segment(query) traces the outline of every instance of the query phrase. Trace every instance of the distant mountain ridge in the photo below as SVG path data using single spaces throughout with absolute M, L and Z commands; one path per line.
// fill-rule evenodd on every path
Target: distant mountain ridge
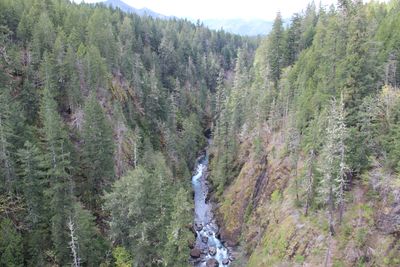
M 241 19 L 209 19 L 207 20 L 203 20 L 204 25 L 212 29 L 218 30 L 222 28 L 223 29 L 228 32 L 241 35 L 253 36 L 262 35 L 266 35 L 271 31 L 273 23 L 272 21 L 267 21 L 259 19 L 253 19 L 249 20 Z
M 170 17 L 157 13 L 147 8 L 143 8 L 139 9 L 135 8 L 124 2 L 120 0 L 107 0 L 103 2 L 100 3 L 115 8 L 119 8 L 123 11 L 129 13 L 133 13 L 137 14 L 141 16 L 149 16 L 154 18 L 167 19 Z
M 273 22 L 259 19 L 252 19 L 248 20 L 244 19 L 209 19 L 205 20 L 201 20 L 205 25 L 211 29 L 218 30 L 222 29 L 228 32 L 236 34 L 248 36 L 267 35 L 271 31 Z M 100 3 L 115 8 L 119 8 L 123 11 L 129 13 L 133 13 L 137 14 L 141 16 L 149 16 L 154 18 L 165 19 L 173 18 L 153 11 L 147 8 L 143 8 L 139 9 L 131 6 L 121 0 L 107 0 Z M 196 19 L 191 19 L 191 21 L 196 22 Z

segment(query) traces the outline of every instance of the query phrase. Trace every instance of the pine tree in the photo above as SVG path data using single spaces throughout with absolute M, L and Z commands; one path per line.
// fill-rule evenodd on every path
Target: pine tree
M 87 177 L 87 179 L 82 186 L 83 186 L 83 195 L 85 203 L 93 210 L 98 210 L 101 206 L 101 197 L 105 189 L 109 188 L 112 183 L 114 176 L 114 147 L 112 133 L 113 135 L 112 129 L 103 111 L 94 94 L 92 94 L 88 99 L 86 103 L 84 112 L 85 116 L 82 132 L 82 136 L 84 143 L 82 150 L 82 157 L 83 169 Z
M 165 246 L 164 253 L 164 262 L 165 266 L 184 266 L 188 264 L 187 256 L 189 253 L 188 243 L 193 239 L 193 234 L 189 231 L 188 226 L 191 222 L 191 218 L 186 215 L 191 213 L 191 205 L 189 201 L 188 193 L 181 187 L 176 194 L 173 200 L 172 211 L 170 225 L 168 228 L 168 234 L 167 232 L 168 241 Z
M 288 65 L 292 65 L 296 61 L 298 57 L 300 52 L 301 24 L 301 16 L 297 13 L 292 16 L 292 17 L 290 26 L 287 32 L 287 36 L 285 44 L 286 44 L 285 51 L 285 64 Z
M 23 181 L 22 187 L 28 210 L 28 214 L 26 220 L 29 226 L 29 248 L 28 248 L 31 259 L 30 264 L 35 266 L 44 265 L 44 250 L 50 246 L 47 242 L 43 242 L 43 240 L 48 240 L 48 235 L 46 229 L 48 226 L 48 211 L 45 204 L 47 201 L 44 192 L 48 183 L 46 170 L 48 169 L 47 163 L 42 153 L 37 146 L 27 141 L 26 141 L 23 149 L 18 149 L 18 155 L 20 166 L 20 174 L 19 174 Z
M 75 111 L 79 108 L 82 103 L 82 96 L 81 89 L 80 80 L 77 69 L 77 61 L 76 54 L 72 46 L 68 46 L 67 51 L 65 57 L 65 67 L 66 75 L 67 79 L 65 87 L 65 92 L 68 102 L 68 106 L 71 110 L 71 113 Z
M 150 196 L 147 195 L 149 189 L 145 187 L 145 183 L 151 183 L 152 179 L 149 172 L 140 166 L 129 172 L 114 183 L 111 193 L 105 195 L 105 209 L 110 212 L 110 236 L 113 242 L 120 244 L 128 249 L 131 253 L 135 255 L 135 262 L 141 264 L 145 263 L 154 254 L 148 255 L 152 246 L 149 239 L 150 239 L 149 231 L 152 227 L 152 221 L 147 221 L 148 201 L 150 201 Z
M 15 192 L 16 185 L 13 156 L 12 155 L 13 150 L 12 147 L 11 138 L 14 134 L 11 122 L 12 111 L 9 104 L 11 100 L 5 92 L 0 93 L 0 173 L 2 177 L 2 184 L 0 187 L 1 191 L 7 191 L 11 193 Z
M 132 266 L 134 262 L 131 255 L 129 253 L 124 247 L 120 246 L 119 246 L 114 249 L 113 248 L 113 253 L 112 253 L 115 260 L 115 263 L 116 267 L 130 267 Z
M 282 69 L 284 66 L 284 31 L 282 18 L 280 13 L 278 13 L 274 21 L 272 30 L 269 36 L 268 53 L 268 63 L 270 69 L 269 74 L 271 79 L 274 83 L 276 88 L 279 80 L 280 80 Z
M 196 159 L 197 152 L 205 145 L 204 138 L 202 135 L 202 129 L 198 118 L 195 114 L 191 114 L 190 117 L 186 118 L 183 122 L 183 127 L 182 136 L 180 141 L 181 147 L 181 153 L 186 160 L 189 169 L 192 169 Z
M 81 203 L 75 200 L 74 203 L 72 215 L 68 218 L 69 238 L 70 236 L 69 246 L 71 253 L 74 265 L 81 266 L 87 266 L 91 267 L 100 266 L 105 256 L 108 245 L 105 239 L 101 235 L 99 228 L 95 224 L 95 217 L 87 210 L 82 207 Z
M 44 144 L 46 148 L 46 158 L 50 167 L 47 175 L 50 181 L 50 187 L 49 191 L 50 199 L 51 221 L 52 227 L 51 231 L 53 244 L 57 257 L 57 261 L 61 264 L 69 263 L 68 236 L 67 221 L 71 211 L 73 187 L 70 172 L 71 174 L 70 158 L 69 160 L 70 148 L 69 141 L 61 118 L 57 111 L 57 105 L 48 88 L 44 88 L 41 109 L 41 117 L 43 125 L 42 129 L 44 140 Z
M 325 199 L 329 210 L 329 222 L 331 235 L 335 235 L 334 226 L 334 221 L 333 214 L 336 204 L 340 207 L 340 213 L 339 222 L 340 222 L 344 204 L 344 190 L 347 182 L 346 177 L 347 168 L 345 155 L 346 151 L 345 142 L 347 132 L 345 120 L 343 97 L 339 103 L 335 100 L 332 101 L 327 120 L 326 138 L 321 155 L 321 170 L 323 174 L 323 179 L 321 180 L 320 191 L 321 196 Z
M 162 262 L 164 247 L 167 241 L 166 232 L 159 229 L 167 229 L 170 222 L 170 218 L 172 195 L 172 175 L 163 157 L 160 153 L 155 153 L 149 148 L 143 157 L 144 166 L 139 166 L 115 182 L 111 193 L 105 195 L 105 208 L 111 214 L 110 228 L 113 241 L 123 245 L 135 256 L 135 263 L 141 266 L 146 266 L 150 262 Z
M 110 19 L 111 16 L 108 10 L 104 9 L 96 9 L 92 14 L 87 24 L 87 31 L 89 44 L 92 46 L 96 46 L 99 48 L 101 56 L 107 60 L 108 65 L 113 66 L 115 60 L 116 50 L 116 44 Z
M 53 23 L 50 19 L 47 12 L 41 12 L 38 22 L 34 26 L 32 34 L 33 35 L 32 40 L 32 48 L 34 59 L 34 63 L 38 64 L 42 57 L 44 52 L 46 51 L 50 52 L 53 47 L 54 43 L 56 37 Z
M 23 246 L 21 234 L 17 232 L 13 223 L 10 219 L 7 218 L 0 221 L 0 266 L 20 267 L 24 266 L 23 250 Z

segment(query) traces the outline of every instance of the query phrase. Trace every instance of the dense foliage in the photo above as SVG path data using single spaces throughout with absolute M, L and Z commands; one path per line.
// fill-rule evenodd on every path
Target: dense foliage
M 200 151 L 207 143 L 203 131 L 212 127 L 211 164 L 211 181 L 221 205 L 231 205 L 224 193 L 235 180 L 243 165 L 243 146 L 250 146 L 251 161 L 258 162 L 252 173 L 260 171 L 271 160 L 280 160 L 290 174 L 290 190 L 294 200 L 295 213 L 304 215 L 303 222 L 312 224 L 312 218 L 324 214 L 331 240 L 338 235 L 354 236 L 341 225 L 350 205 L 353 189 L 357 186 L 368 192 L 371 205 L 388 208 L 373 227 L 396 238 L 387 247 L 384 259 L 373 262 L 369 252 L 360 252 L 353 264 L 398 265 L 399 208 L 400 138 L 400 14 L 400 2 L 395 0 L 384 3 L 364 3 L 359 0 L 339 0 L 336 6 L 318 8 L 311 3 L 304 12 L 294 15 L 286 27 L 279 13 L 270 34 L 258 45 L 257 41 L 218 31 L 210 31 L 202 25 L 176 19 L 163 20 L 129 14 L 100 5 L 74 4 L 66 0 L 0 0 L 0 266 L 186 266 L 189 254 L 191 213 L 190 172 Z M 245 222 L 257 208 L 259 190 L 245 206 Z M 269 196 L 272 209 L 290 193 L 270 190 Z M 265 145 L 265 140 L 274 136 L 282 137 L 270 141 L 285 148 L 280 156 Z M 367 225 L 357 236 L 358 247 L 365 241 Z M 249 255 L 255 249 L 250 242 L 246 248 Z M 272 242 L 278 249 L 285 244 Z M 260 244 L 269 244 L 265 237 Z
M 221 31 L 211 31 L 201 25 L 175 19 L 163 20 L 129 14 L 100 5 L 74 4 L 66 0 L 0 0 L 0 255 L 0 266 L 101 266 L 185 266 L 189 254 L 188 242 L 193 238 L 187 226 L 191 224 L 190 173 L 198 153 L 207 144 L 202 132 L 210 123 L 219 74 L 224 78 L 233 71 L 238 49 L 242 47 L 251 52 L 256 43 Z

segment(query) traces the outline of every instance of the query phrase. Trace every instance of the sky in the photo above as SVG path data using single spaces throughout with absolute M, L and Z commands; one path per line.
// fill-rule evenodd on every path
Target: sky
M 136 8 L 141 8 L 145 7 L 163 15 L 194 19 L 230 19 L 234 18 L 249 19 L 260 19 L 272 21 L 275 17 L 277 12 L 281 12 L 283 18 L 289 18 L 291 15 L 304 9 L 311 0 L 121 0 Z M 327 6 L 337 2 L 337 0 L 315 0 L 315 3 L 320 3 Z M 86 3 L 99 2 L 99 0 L 84 0 Z M 79 2 L 83 0 L 73 0 Z

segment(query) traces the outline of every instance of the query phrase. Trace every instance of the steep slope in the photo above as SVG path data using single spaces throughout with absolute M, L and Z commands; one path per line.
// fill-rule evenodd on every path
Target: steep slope
M 254 58 L 245 53 L 239 52 L 233 83 L 220 84 L 217 88 L 218 112 L 214 125 L 214 138 L 211 153 L 211 176 L 214 188 L 214 198 L 220 203 L 217 208 L 222 229 L 221 237 L 237 248 L 235 266 L 398 266 L 399 260 L 399 163 L 399 109 L 400 105 L 398 61 L 399 29 L 395 26 L 398 21 L 400 9 L 399 2 L 362 4 L 358 1 L 347 1 L 334 10 L 317 10 L 311 5 L 304 13 L 292 18 L 291 26 L 285 30 L 280 16 L 275 20 L 272 31 L 259 47 Z

